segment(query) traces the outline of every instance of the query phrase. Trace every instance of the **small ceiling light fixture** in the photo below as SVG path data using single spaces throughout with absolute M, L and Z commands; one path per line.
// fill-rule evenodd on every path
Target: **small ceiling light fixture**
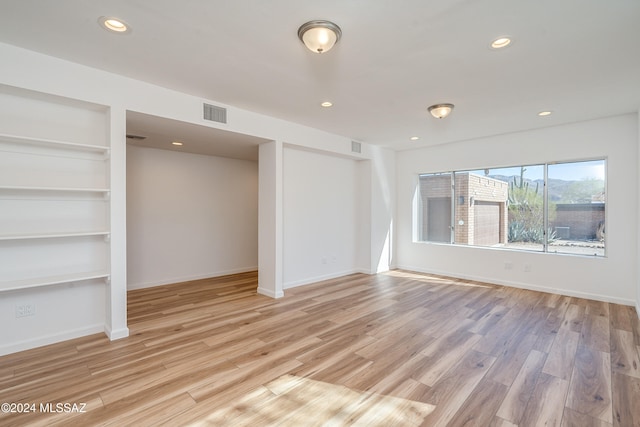
M 98 22 L 102 27 L 111 32 L 122 34 L 129 33 L 131 30 L 127 23 L 122 20 L 117 18 L 101 16 L 98 20 Z
M 429 113 L 435 118 L 440 119 L 447 117 L 452 111 L 455 105 L 446 103 L 444 104 L 436 104 L 429 107 L 428 108 Z
M 308 49 L 316 53 L 324 53 L 328 51 L 340 40 L 342 33 L 339 26 L 332 22 L 324 20 L 313 20 L 302 25 L 298 30 L 298 36 Z
M 327 108 L 332 106 L 333 104 L 331 102 L 327 101 L 320 103 L 321 106 Z
M 550 115 L 553 113 L 550 111 L 542 111 L 538 113 L 538 116 L 543 117 L 545 117 Z
M 490 46 L 494 49 L 499 49 L 504 48 L 511 44 L 512 41 L 510 37 L 503 36 L 492 41 Z
M 410 137 L 411 142 L 412 141 L 415 141 L 419 139 L 419 137 L 417 136 L 414 136 Z
M 172 145 L 177 146 L 183 146 L 183 143 L 178 141 L 174 141 L 173 140 Z

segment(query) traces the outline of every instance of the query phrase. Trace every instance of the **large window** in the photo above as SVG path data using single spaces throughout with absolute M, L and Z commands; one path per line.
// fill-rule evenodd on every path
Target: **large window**
M 419 176 L 420 203 L 417 217 L 419 241 L 446 243 L 584 255 L 605 256 L 605 159 L 584 161 L 566 162 L 487 169 L 425 174 Z

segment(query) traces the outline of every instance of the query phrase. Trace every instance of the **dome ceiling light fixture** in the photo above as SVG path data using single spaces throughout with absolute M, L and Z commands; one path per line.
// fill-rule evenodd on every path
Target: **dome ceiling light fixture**
M 304 23 L 298 30 L 298 36 L 308 49 L 315 53 L 324 53 L 329 51 L 341 38 L 342 32 L 339 26 L 332 22 L 324 20 L 315 20 Z
M 444 103 L 442 104 L 436 104 L 429 107 L 428 108 L 429 113 L 435 118 L 440 119 L 445 118 L 451 113 L 454 106 L 454 104 Z

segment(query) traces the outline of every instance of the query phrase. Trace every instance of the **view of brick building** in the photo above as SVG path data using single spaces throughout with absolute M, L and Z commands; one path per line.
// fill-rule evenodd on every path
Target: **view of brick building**
M 557 239 L 580 240 L 602 240 L 604 236 L 605 203 L 601 202 L 596 202 L 592 203 L 562 204 L 555 204 L 555 218 L 549 221 L 550 229 L 555 231 L 555 236 Z
M 488 246 L 507 243 L 508 235 L 508 222 L 507 203 L 509 186 L 507 182 L 466 172 L 455 174 L 455 201 L 451 201 L 451 174 L 432 174 L 420 176 L 420 190 L 423 216 L 421 220 L 421 240 L 435 242 L 451 242 L 451 213 L 454 208 L 454 242 L 461 244 L 479 245 Z

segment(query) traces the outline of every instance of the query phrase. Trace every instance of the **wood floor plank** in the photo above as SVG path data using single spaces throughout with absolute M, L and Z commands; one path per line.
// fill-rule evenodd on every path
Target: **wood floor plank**
M 534 391 L 538 377 L 544 365 L 546 356 L 545 354 L 534 350 L 530 352 L 520 371 L 509 389 L 496 414 L 499 417 L 515 424 L 518 424 L 522 418 L 526 407 Z
M 541 373 L 538 377 L 536 385 L 519 424 L 518 425 L 522 427 L 537 426 L 553 426 L 560 427 L 564 409 L 564 404 L 570 382 L 547 374 Z M 550 402 L 556 402 L 551 405 Z
M 613 372 L 617 372 L 637 378 L 640 378 L 640 353 L 637 346 L 634 343 L 633 333 L 625 330 L 613 329 L 611 332 L 611 364 Z
M 597 426 L 640 426 L 640 320 L 632 307 L 401 270 L 376 275 L 354 274 L 287 290 L 284 298 L 273 299 L 257 294 L 257 271 L 132 291 L 127 294 L 130 337 L 111 342 L 102 333 L 0 357 L 0 402 L 86 402 L 88 412 L 78 414 L 26 413 L 0 413 L 0 426 L 99 425 L 103 426 L 210 425 L 297 425 L 441 426 L 521 427 L 530 425 Z
M 518 427 L 517 425 L 498 417 L 494 417 L 490 424 L 489 423 L 488 427 Z
M 579 332 L 581 331 L 586 309 L 586 307 L 573 303 L 568 306 L 561 328 L 568 329 L 575 332 Z
M 580 413 L 592 416 L 612 424 L 612 400 L 610 355 L 581 345 L 577 351 L 566 406 Z
M 606 302 L 593 300 L 586 300 L 586 314 L 596 316 L 608 318 L 610 314 L 610 304 Z
M 479 334 L 484 335 L 494 327 L 509 310 L 510 308 L 499 305 L 495 305 L 492 309 L 479 319 L 475 323 L 468 331 Z
M 634 313 L 627 308 L 629 307 L 615 304 L 610 304 L 609 313 L 610 311 L 610 328 L 632 332 L 632 326 L 631 317 Z
M 640 405 L 637 404 L 640 402 L 640 379 L 635 378 L 615 372 L 612 375 L 612 388 L 616 391 L 613 394 L 613 425 L 616 427 L 626 427 L 631 426 L 636 427 L 640 426 Z
M 612 424 L 593 417 L 585 414 L 580 413 L 569 408 L 565 408 L 562 421 L 561 427 L 611 427 Z
M 481 336 L 467 331 L 463 331 L 459 334 L 460 340 L 451 339 L 446 342 L 449 347 L 443 348 L 439 346 L 434 350 L 432 346 L 420 352 L 430 356 L 429 360 L 431 361 L 427 369 L 415 373 L 411 376 L 427 386 L 432 386 L 449 371 L 456 362 L 462 359 L 467 352 L 478 342 Z M 456 338 L 455 336 L 450 338 Z
M 610 335 L 609 322 L 608 318 L 600 315 L 587 314 L 585 317 L 585 321 L 581 333 L 581 344 L 595 350 L 605 352 L 610 352 Z
M 530 353 L 533 349 L 537 339 L 535 335 L 529 334 L 516 336 L 518 339 L 513 340 L 509 349 L 505 349 L 498 357 L 496 361 L 487 375 L 492 380 L 510 387 L 521 369 Z
M 449 423 L 449 425 L 456 426 L 485 426 L 489 424 L 494 417 L 502 400 L 508 391 L 508 387 L 497 382 L 484 378 L 475 388 L 473 393 L 467 398 L 462 406 L 456 413 Z
M 640 312 L 636 313 L 633 307 L 626 307 L 630 311 L 630 315 L 629 315 L 632 331 L 634 335 L 634 341 L 637 346 L 640 346 Z
M 435 405 L 435 409 L 425 420 L 425 425 L 437 427 L 448 425 L 489 369 L 496 358 L 471 350 L 466 356 L 452 367 L 445 376 L 440 379 L 429 391 L 425 397 L 427 403 Z
M 543 370 L 544 373 L 555 376 L 562 379 L 570 380 L 573 369 L 575 357 L 580 337 L 580 334 L 569 329 L 561 328 L 554 341 L 547 357 Z

